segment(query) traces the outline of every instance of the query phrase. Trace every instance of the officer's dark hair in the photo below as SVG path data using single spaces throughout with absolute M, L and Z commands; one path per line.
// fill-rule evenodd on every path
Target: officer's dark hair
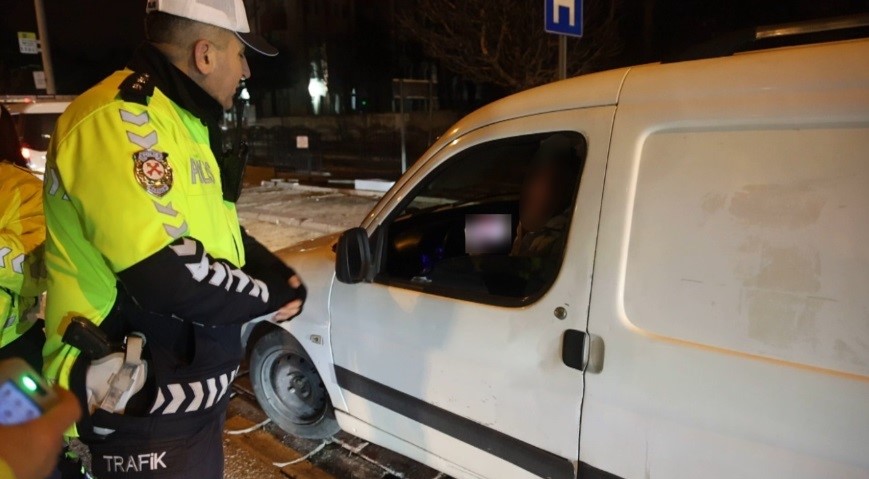
M 158 44 L 170 44 L 187 47 L 198 39 L 208 36 L 214 41 L 220 35 L 227 32 L 217 27 L 163 12 L 152 12 L 145 15 L 145 37 L 148 42 Z
M 27 163 L 21 152 L 21 147 L 18 134 L 11 114 L 4 106 L 0 105 L 0 161 L 7 161 L 27 169 Z
M 177 32 L 181 30 L 192 22 L 187 19 L 173 15 L 160 12 L 151 12 L 145 16 L 145 36 L 148 41 L 152 43 L 172 43 L 177 36 Z

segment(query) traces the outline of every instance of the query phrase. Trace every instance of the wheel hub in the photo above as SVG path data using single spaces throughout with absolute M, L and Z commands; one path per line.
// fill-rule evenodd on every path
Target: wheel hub
M 303 374 L 294 372 L 289 374 L 289 391 L 301 399 L 306 400 L 310 398 L 312 393 L 310 382 Z
M 314 422 L 320 418 L 326 409 L 326 394 L 316 371 L 310 362 L 299 356 L 291 354 L 274 355 L 270 362 L 270 367 L 264 369 L 263 374 L 268 376 L 269 381 L 264 381 L 269 387 L 269 396 L 274 398 L 273 405 L 282 410 L 285 415 L 292 417 L 294 421 L 301 424 Z

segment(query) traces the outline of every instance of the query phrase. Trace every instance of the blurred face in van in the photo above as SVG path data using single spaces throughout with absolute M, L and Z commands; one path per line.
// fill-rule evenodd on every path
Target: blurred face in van
M 580 161 L 576 147 L 565 135 L 556 134 L 542 140 L 528 169 L 521 193 L 520 204 L 520 219 L 523 230 L 527 232 L 534 232 L 544 228 L 551 219 L 567 211 L 571 204 L 580 166 Z
M 532 169 L 524 184 L 521 195 L 520 214 L 520 219 L 522 226 L 526 231 L 533 232 L 542 229 L 550 219 L 561 212 L 565 187 L 561 185 L 565 180 L 558 178 L 558 170 L 550 162 Z

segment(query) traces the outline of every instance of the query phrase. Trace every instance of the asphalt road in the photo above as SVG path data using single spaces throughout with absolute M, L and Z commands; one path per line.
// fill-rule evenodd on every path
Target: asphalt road
M 287 434 L 269 421 L 256 402 L 247 376 L 242 373 L 233 384 L 234 395 L 230 403 L 224 437 L 225 469 L 225 479 L 282 479 L 286 478 L 303 479 L 392 479 L 396 478 L 419 479 L 445 479 L 447 476 L 395 453 L 342 432 L 327 441 L 313 441 L 298 438 Z
M 332 233 L 339 232 L 358 225 L 380 198 L 380 194 L 346 189 L 340 189 L 305 186 L 279 181 L 275 186 L 248 188 L 244 190 L 237 204 L 238 213 L 242 224 L 250 234 L 270 249 L 275 251 L 305 240 Z

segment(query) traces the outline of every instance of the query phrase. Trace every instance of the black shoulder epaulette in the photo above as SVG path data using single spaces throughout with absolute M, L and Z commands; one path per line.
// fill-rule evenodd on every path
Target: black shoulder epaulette
M 125 101 L 137 103 L 147 106 L 149 97 L 153 95 L 155 86 L 149 74 L 145 73 L 139 73 L 133 72 L 119 85 L 120 94 L 121 98 Z

